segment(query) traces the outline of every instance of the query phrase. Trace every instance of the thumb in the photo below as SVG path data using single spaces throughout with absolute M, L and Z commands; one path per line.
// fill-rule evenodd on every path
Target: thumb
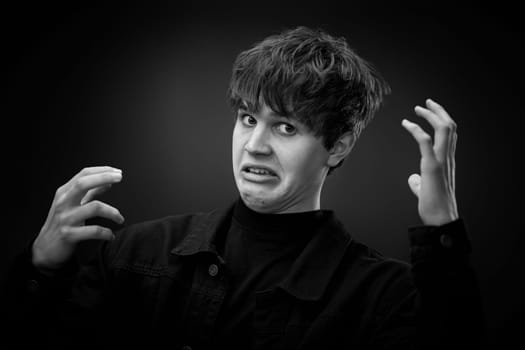
M 408 179 L 408 184 L 415 196 L 419 198 L 420 183 L 421 181 L 420 175 L 416 174 L 412 174 Z

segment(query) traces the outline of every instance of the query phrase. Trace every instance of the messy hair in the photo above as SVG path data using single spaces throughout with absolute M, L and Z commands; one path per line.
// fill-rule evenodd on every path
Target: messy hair
M 352 132 L 356 140 L 382 103 L 384 95 L 390 92 L 388 85 L 373 67 L 354 52 L 349 46 L 344 38 L 336 38 L 320 29 L 312 29 L 305 27 L 296 27 L 268 37 L 247 50 L 240 53 L 234 62 L 232 75 L 228 91 L 228 102 L 235 112 L 245 103 L 252 112 L 257 113 L 265 103 L 277 114 L 297 120 L 307 126 L 316 137 L 321 137 L 326 149 L 331 149 L 340 136 L 347 132 Z

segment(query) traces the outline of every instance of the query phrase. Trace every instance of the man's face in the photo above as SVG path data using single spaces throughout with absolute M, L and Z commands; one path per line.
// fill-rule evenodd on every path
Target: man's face
M 316 137 L 300 122 L 276 115 L 267 105 L 263 103 L 263 108 L 257 113 L 249 112 L 246 107 L 239 109 L 233 133 L 232 150 L 233 171 L 237 187 L 242 198 L 248 207 L 259 212 L 270 213 L 296 212 L 319 209 L 320 194 L 322 186 L 328 170 L 327 161 L 329 154 L 322 143 L 322 139 Z

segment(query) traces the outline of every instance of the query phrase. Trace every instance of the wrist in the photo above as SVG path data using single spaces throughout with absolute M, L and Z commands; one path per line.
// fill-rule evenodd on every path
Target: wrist
M 421 216 L 421 219 L 424 225 L 429 226 L 442 226 L 457 220 L 459 219 L 459 215 L 456 214 L 452 215 L 448 214 L 450 215 L 435 215 L 427 217 Z

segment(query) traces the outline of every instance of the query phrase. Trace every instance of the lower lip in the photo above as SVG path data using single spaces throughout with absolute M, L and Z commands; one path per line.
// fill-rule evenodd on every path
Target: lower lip
M 246 171 L 241 171 L 242 175 L 245 180 L 258 183 L 271 182 L 277 181 L 278 177 L 274 175 L 259 174 L 253 173 Z

